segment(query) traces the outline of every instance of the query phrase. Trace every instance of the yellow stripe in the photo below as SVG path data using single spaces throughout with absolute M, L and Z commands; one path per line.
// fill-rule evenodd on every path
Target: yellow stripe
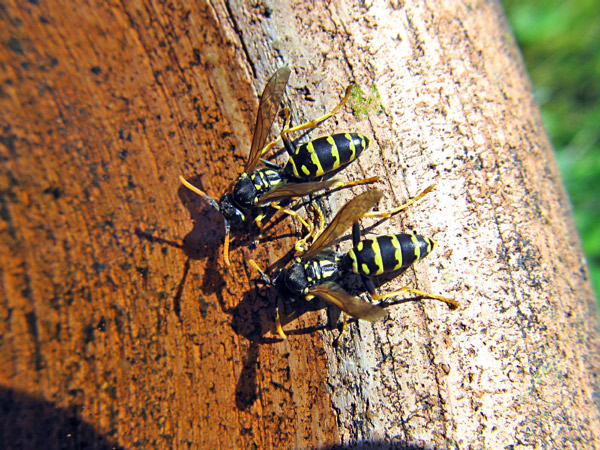
M 357 244 L 356 248 L 358 252 L 362 251 L 364 246 L 363 241 L 361 241 Z
M 265 186 L 269 185 L 266 182 L 265 175 L 262 171 L 257 174 L 258 175 L 251 176 L 252 181 L 254 181 L 254 187 L 258 190 L 260 190 L 261 186 Z M 257 178 L 259 181 L 259 183 L 256 183 Z
M 393 236 L 390 236 L 392 240 L 392 244 L 395 249 L 395 256 L 396 264 L 393 270 L 397 270 L 401 268 L 402 266 L 402 252 L 399 241 L 395 235 L 391 235 Z
M 419 261 L 421 256 L 420 253 L 420 247 L 418 244 L 419 242 L 417 236 L 413 234 L 411 237 L 411 241 L 415 244 L 414 253 L 416 258 L 415 261 Z
M 381 252 L 378 242 L 377 238 L 373 238 L 371 239 L 372 245 L 372 250 L 374 254 L 374 261 L 377 267 L 377 269 L 375 273 L 375 275 L 379 275 L 383 273 L 384 269 Z
M 307 176 L 310 176 L 310 170 L 304 165 L 302 165 L 301 168 L 302 172 Z
M 352 154 L 350 159 L 349 162 L 354 160 L 356 155 L 356 148 L 353 140 L 351 135 L 348 133 L 346 133 L 345 136 L 349 141 L 349 149 L 351 150 Z
M 362 267 L 362 271 L 365 275 L 369 275 L 370 273 L 369 269 L 367 265 L 363 263 L 361 266 Z
M 337 272 L 330 267 L 329 269 L 323 271 L 323 278 L 327 278 L 332 276 Z
M 313 143 L 312 141 L 308 143 L 307 143 L 306 147 L 309 152 L 311 160 L 311 161 L 317 168 L 317 170 L 315 174 L 312 175 L 316 177 L 324 174 L 324 173 L 323 169 L 319 160 L 315 152 Z
M 337 169 L 340 165 L 340 160 L 339 151 L 337 147 L 337 145 L 333 137 L 332 136 L 328 136 L 327 138 L 327 142 L 331 145 L 331 153 L 335 160 L 333 164 L 333 169 Z
M 352 272 L 358 274 L 358 266 L 356 254 L 355 255 L 354 249 L 352 249 L 348 252 L 348 256 L 352 261 Z
M 300 176 L 297 169 L 294 159 L 291 157 L 290 156 L 289 161 L 292 165 L 293 173 L 296 178 L 300 178 Z
M 427 238 L 426 239 L 429 244 L 428 251 L 428 253 L 431 253 L 435 248 L 437 244 L 434 240 Z

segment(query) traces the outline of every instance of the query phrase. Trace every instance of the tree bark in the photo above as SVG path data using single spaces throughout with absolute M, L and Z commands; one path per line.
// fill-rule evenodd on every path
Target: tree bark
M 381 1 L 313 3 L 179 2 L 29 2 L 0 4 L 0 206 L 1 290 L 0 385 L 2 441 L 15 448 L 325 448 L 336 446 L 494 448 L 511 447 L 578 448 L 599 446 L 598 374 L 598 315 L 568 200 L 519 54 L 498 3 Z M 434 183 L 434 191 L 402 214 L 371 230 L 372 235 L 415 229 L 439 242 L 435 252 L 401 277 L 380 287 L 383 292 L 408 284 L 459 300 L 458 311 L 428 300 L 395 306 L 384 321 L 354 325 L 335 347 L 336 331 L 314 329 L 326 320 L 325 312 L 308 312 L 285 326 L 291 338 L 282 342 L 272 331 L 275 294 L 260 284 L 247 259 L 272 263 L 292 249 L 294 238 L 276 238 L 296 231 L 286 219 L 267 229 L 267 241 L 254 251 L 242 235 L 233 239 L 230 269 L 222 264 L 222 221 L 217 213 L 178 183 L 180 173 L 217 198 L 241 172 L 252 135 L 259 94 L 269 76 L 284 63 L 294 69 L 286 92 L 295 123 L 318 116 L 334 106 L 351 80 L 376 100 L 367 106 L 356 101 L 311 135 L 353 130 L 373 138 L 372 147 L 339 176 L 354 179 L 378 174 L 385 197 L 380 207 L 393 207 Z M 328 197 L 332 213 L 353 195 L 346 189 Z

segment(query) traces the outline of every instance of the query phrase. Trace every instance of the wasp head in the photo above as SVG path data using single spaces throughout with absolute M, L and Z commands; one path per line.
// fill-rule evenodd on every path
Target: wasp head
M 300 262 L 293 262 L 283 275 L 285 286 L 293 293 L 297 295 L 302 295 L 308 292 L 309 285 L 303 264 Z
M 242 210 L 237 207 L 234 201 L 232 194 L 226 192 L 221 198 L 219 204 L 219 209 L 226 221 L 234 225 L 239 225 L 243 223 L 246 219 L 245 215 Z

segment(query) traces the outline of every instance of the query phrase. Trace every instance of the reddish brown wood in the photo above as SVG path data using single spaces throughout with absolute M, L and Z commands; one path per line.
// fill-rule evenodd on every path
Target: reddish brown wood
M 316 448 L 360 442 L 466 448 L 529 444 L 563 448 L 597 446 L 599 423 L 596 402 L 598 363 L 597 314 L 568 203 L 515 45 L 496 4 L 371 2 L 292 3 L 106 2 L 50 4 L 32 1 L 0 5 L 0 405 L 4 441 L 14 448 L 250 448 Z M 294 239 L 275 239 L 253 252 L 240 237 L 233 244 L 231 269 L 221 263 L 222 226 L 218 215 L 177 182 L 181 173 L 217 197 L 239 173 L 250 142 L 259 93 L 269 75 L 284 62 L 294 68 L 288 91 L 295 123 L 331 109 L 350 80 L 378 88 L 383 113 L 353 118 L 350 105 L 318 132 L 359 131 L 373 137 L 374 145 L 343 177 L 379 175 L 387 198 L 381 206 L 393 206 L 434 182 L 436 190 L 400 217 L 376 229 L 377 233 L 414 227 L 440 242 L 435 254 L 383 290 L 408 283 L 457 298 L 462 306 L 454 312 L 434 302 L 397 306 L 386 321 L 353 327 L 337 350 L 330 345 L 337 333 L 309 331 L 325 315 L 311 312 L 286 325 L 291 339 L 282 343 L 272 334 L 274 294 L 256 284 L 247 257 L 270 263 L 291 249 Z M 294 231 L 287 220 L 267 231 L 271 238 Z M 330 198 L 333 211 L 353 194 L 341 191 Z
M 2 39 L 2 243 L 2 366 L 0 380 L 5 387 L 72 412 L 108 440 L 130 448 L 202 447 L 207 448 L 289 447 L 300 441 L 321 445 L 336 442 L 335 424 L 323 379 L 326 372 L 324 355 L 318 334 L 300 336 L 288 344 L 259 344 L 262 314 L 268 324 L 272 311 L 260 312 L 261 300 L 254 301 L 244 265 L 242 248 L 234 251 L 232 271 L 225 274 L 219 262 L 222 233 L 219 218 L 179 186 L 179 173 L 203 182 L 214 196 L 225 189 L 240 166 L 248 148 L 257 104 L 253 75 L 240 65 L 238 49 L 223 34 L 209 6 L 101 3 L 95 5 L 69 4 L 58 5 L 14 4 L 4 8 Z M 35 430 L 36 422 L 22 425 L 42 437 L 54 426 Z M 266 73 L 255 84 L 261 90 Z

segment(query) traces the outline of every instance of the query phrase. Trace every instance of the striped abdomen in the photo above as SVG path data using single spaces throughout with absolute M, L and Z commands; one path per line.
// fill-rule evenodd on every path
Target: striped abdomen
M 370 140 L 366 137 L 357 133 L 342 133 L 329 136 L 322 137 L 301 145 L 296 148 L 295 153 L 291 155 L 285 169 L 286 174 L 293 177 L 307 179 L 316 178 L 335 170 L 355 160 L 370 144 Z
M 358 274 L 363 274 L 369 276 L 378 275 L 407 267 L 428 255 L 436 245 L 434 241 L 422 236 L 411 234 L 400 234 L 396 235 L 388 235 L 362 240 L 345 255 L 343 265 L 346 269 Z

